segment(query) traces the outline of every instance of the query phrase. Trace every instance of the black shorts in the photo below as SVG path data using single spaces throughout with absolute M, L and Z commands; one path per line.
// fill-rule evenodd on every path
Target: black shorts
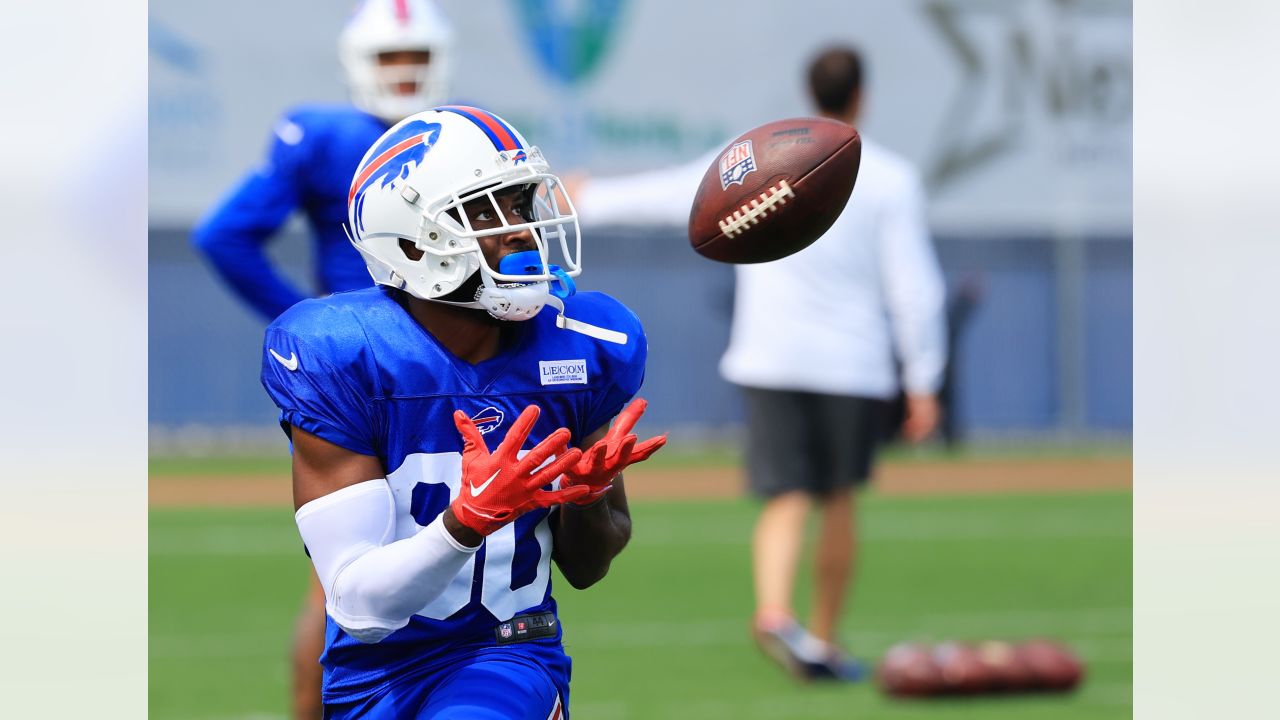
M 836 490 L 863 485 L 869 479 L 885 402 L 871 398 L 743 387 L 746 404 L 748 431 L 746 456 L 748 483 L 752 492 L 767 499 L 797 489 L 821 497 Z

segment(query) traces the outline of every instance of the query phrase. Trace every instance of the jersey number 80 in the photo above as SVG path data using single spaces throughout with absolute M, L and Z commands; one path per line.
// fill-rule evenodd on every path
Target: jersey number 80
M 500 621 L 509 619 L 522 610 L 539 605 L 544 599 L 549 581 L 551 536 L 547 510 L 538 510 L 521 517 L 489 535 L 480 551 L 468 560 L 443 593 L 418 611 L 418 615 L 444 621 L 472 602 L 474 585 L 479 585 L 479 602 Z M 395 471 L 388 476 L 397 504 L 396 539 L 412 536 L 435 519 L 448 505 L 460 490 L 461 456 L 457 453 L 413 454 Z M 482 556 L 483 568 L 478 575 L 476 565 Z

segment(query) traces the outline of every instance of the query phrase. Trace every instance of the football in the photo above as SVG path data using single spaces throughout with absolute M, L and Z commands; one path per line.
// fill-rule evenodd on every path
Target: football
M 731 142 L 708 168 L 695 195 L 689 219 L 689 239 L 694 250 L 705 257 L 722 262 L 742 264 L 773 261 L 806 248 L 828 230 L 845 207 L 855 183 L 861 157 L 861 139 L 855 127 L 834 120 L 809 117 L 775 121 L 750 130 Z
M 946 642 L 933 648 L 933 659 L 941 674 L 943 692 L 954 694 L 964 694 L 981 692 L 989 688 L 990 681 L 985 666 L 977 652 L 970 646 L 955 642 Z
M 1007 642 L 993 640 L 980 643 L 975 648 L 988 679 L 990 689 L 999 691 L 1018 692 L 1034 687 L 1035 679 L 1031 670 L 1021 661 L 1016 647 Z
M 1084 671 L 1083 664 L 1070 650 L 1060 644 L 1045 640 L 1033 640 L 1019 645 L 1017 651 L 1020 661 L 1028 668 L 1034 679 L 1034 688 L 1053 691 L 1068 691 L 1073 689 L 1080 683 Z
M 878 669 L 877 678 L 881 689 L 887 694 L 901 697 L 930 696 L 942 691 L 943 686 L 942 676 L 928 647 L 916 644 L 900 643 L 887 651 Z

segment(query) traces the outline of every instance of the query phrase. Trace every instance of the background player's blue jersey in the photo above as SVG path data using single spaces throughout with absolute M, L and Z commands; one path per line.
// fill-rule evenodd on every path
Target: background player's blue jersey
M 460 490 L 462 441 L 451 417 L 456 408 L 471 416 L 493 450 L 525 407 L 536 403 L 543 411 L 526 444 L 527 450 L 561 426 L 570 429 L 575 445 L 609 422 L 637 392 L 643 379 L 647 340 L 636 316 L 607 294 L 583 293 L 566 300 L 566 310 L 573 318 L 627 333 L 626 345 L 604 342 L 554 326 L 555 312 L 546 311 L 529 321 L 509 324 L 510 340 L 496 357 L 473 366 L 453 356 L 408 314 L 402 292 L 379 286 L 298 303 L 265 331 L 262 383 L 281 410 L 281 425 L 293 425 L 354 452 L 380 459 L 396 501 L 396 540 L 414 535 L 444 510 Z M 368 696 L 401 679 L 417 676 L 463 655 L 494 651 L 496 625 L 524 612 L 556 611 L 550 591 L 551 519 L 547 510 L 536 510 L 493 533 L 442 594 L 412 617 L 408 625 L 376 644 L 360 644 L 330 621 L 326 638 L 324 696 L 327 703 L 351 702 Z M 518 649 L 567 685 L 569 664 L 557 637 L 500 646 L 505 653 Z
M 195 226 L 193 241 L 242 299 L 270 320 L 312 293 L 297 290 L 272 267 L 263 247 L 296 209 L 304 212 L 313 234 L 314 279 L 320 294 L 369 287 L 372 282 L 362 258 L 350 245 L 341 227 L 347 218 L 347 194 L 354 173 L 364 155 L 390 125 L 350 105 L 308 105 L 290 110 L 276 123 L 266 159 L 250 173 Z

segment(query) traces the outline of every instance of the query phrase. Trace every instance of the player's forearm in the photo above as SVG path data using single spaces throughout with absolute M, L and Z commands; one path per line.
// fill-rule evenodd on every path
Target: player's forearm
M 454 513 L 450 506 L 440 516 L 445 529 L 455 541 L 468 548 L 477 548 L 483 542 L 484 536 L 463 524 Z
M 217 273 L 240 297 L 268 320 L 272 320 L 284 311 L 306 297 L 300 291 L 287 282 L 273 269 L 261 244 L 266 239 L 253 237 L 243 231 L 230 229 L 211 222 L 197 228 L 192 238 L 194 246 L 206 257 Z
M 444 592 L 457 574 L 472 557 L 475 550 L 456 543 L 443 525 L 442 518 L 437 520 L 414 536 L 372 549 L 342 569 L 334 579 L 329 605 L 331 615 L 335 609 L 342 615 L 334 619 L 361 642 L 378 642 L 391 632 L 405 626 L 410 617 Z
M 440 517 L 411 537 L 393 541 L 395 524 L 394 499 L 384 478 L 349 486 L 304 504 L 296 513 L 296 522 L 326 594 L 326 609 L 337 624 L 361 642 L 377 642 L 408 623 L 409 618 L 445 591 L 454 578 L 473 556 L 476 548 L 463 546 L 444 528 L 444 517 Z
M 602 500 L 588 507 L 565 505 L 560 507 L 555 546 L 555 560 L 566 580 L 576 589 L 584 589 L 596 583 L 607 574 L 612 561 L 624 548 L 631 536 L 631 520 L 624 501 L 621 508 L 615 505 L 613 499 L 607 496 Z

